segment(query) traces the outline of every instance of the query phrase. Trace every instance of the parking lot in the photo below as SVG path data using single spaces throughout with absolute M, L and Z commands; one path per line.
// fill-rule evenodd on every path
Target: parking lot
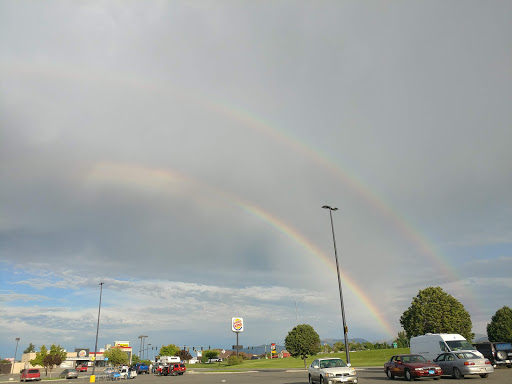
M 272 384 L 304 384 L 308 383 L 307 371 L 303 370 L 263 370 L 237 373 L 229 372 L 200 371 L 198 370 L 190 369 L 184 376 L 170 376 L 140 375 L 133 379 L 131 384 L 219 384 L 228 384 L 232 383 L 241 384 L 255 384 L 259 383 Z M 478 376 L 465 376 L 464 383 L 510 384 L 512 381 L 512 369 L 500 367 L 496 369 L 494 373 L 484 380 Z M 384 373 L 382 368 L 378 367 L 373 367 L 369 368 L 357 368 L 360 384 L 383 384 L 390 381 Z M 62 379 L 58 380 L 52 380 L 60 383 L 73 384 L 78 384 L 89 383 L 90 373 L 81 373 L 78 379 L 66 380 Z M 0 375 L 0 382 L 19 382 L 19 375 Z M 438 383 L 446 382 L 450 383 L 461 382 L 445 375 L 440 381 L 434 381 Z M 419 381 L 423 381 L 434 383 L 433 379 L 423 379 Z M 395 379 L 394 382 L 407 382 L 403 379 Z M 57 377 L 59 373 L 53 373 L 51 377 Z M 44 372 L 42 376 L 44 382 Z

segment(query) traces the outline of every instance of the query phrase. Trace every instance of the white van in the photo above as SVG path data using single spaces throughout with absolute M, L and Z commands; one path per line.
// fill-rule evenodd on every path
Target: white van
M 440 353 L 461 350 L 468 350 L 478 355 L 483 357 L 481 353 L 476 350 L 474 346 L 467 341 L 464 337 L 458 334 L 443 334 L 445 333 L 437 334 L 428 333 L 424 335 L 413 337 L 410 340 L 410 350 L 411 354 L 419 354 L 425 357 L 428 361 L 433 361 Z

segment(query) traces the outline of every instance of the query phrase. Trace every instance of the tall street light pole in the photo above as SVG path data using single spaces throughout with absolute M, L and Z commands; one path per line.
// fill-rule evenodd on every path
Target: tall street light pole
M 338 283 L 341 308 L 341 312 L 343 325 L 345 346 L 345 350 L 347 362 L 347 365 L 351 366 L 350 360 L 348 340 L 348 328 L 346 325 L 344 306 L 342 291 L 341 280 L 340 275 L 340 271 L 337 253 L 336 243 L 333 223 L 332 212 L 338 210 L 338 208 L 329 206 L 324 204 L 323 209 L 328 209 L 329 211 L 331 226 L 333 239 L 335 256 L 337 271 Z
M 142 340 L 141 341 L 139 352 L 139 357 L 142 361 L 143 360 L 144 354 L 144 338 L 145 338 L 149 337 L 145 335 L 141 335 L 137 337 Z
M 16 347 L 15 351 L 14 360 L 12 367 L 11 373 L 14 373 L 14 365 L 15 367 L 17 353 L 18 345 L 20 338 L 18 337 L 15 338 L 16 343 Z
M 98 336 L 99 332 L 100 314 L 101 308 L 102 288 L 104 282 L 100 282 L 102 283 L 99 283 L 100 287 L 99 307 L 98 311 L 97 328 L 95 345 L 94 354 L 93 370 L 92 373 L 91 382 L 95 382 L 95 370 L 97 354 Z
M 147 356 L 145 353 L 145 357 L 147 358 L 150 357 L 149 347 L 153 344 L 149 343 L 148 343 L 146 347 Z

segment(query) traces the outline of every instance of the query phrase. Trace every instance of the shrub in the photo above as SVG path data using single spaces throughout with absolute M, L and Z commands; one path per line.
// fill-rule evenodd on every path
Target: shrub
M 242 364 L 243 362 L 243 357 L 239 356 L 238 358 L 236 355 L 232 355 L 228 357 L 227 361 L 227 365 L 229 366 Z

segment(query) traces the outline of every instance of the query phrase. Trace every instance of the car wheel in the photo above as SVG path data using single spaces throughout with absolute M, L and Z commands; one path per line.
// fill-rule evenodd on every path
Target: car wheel
M 412 376 L 411 373 L 407 368 L 404 373 L 405 378 L 407 381 L 411 381 L 412 380 Z
M 314 384 L 314 383 L 310 374 L 308 376 L 309 380 L 309 384 Z
M 488 377 L 488 373 L 484 374 L 480 374 L 480 377 L 483 378 L 487 378 Z
M 453 377 L 456 379 L 462 379 L 464 378 L 464 374 L 463 376 L 461 372 L 457 367 L 454 367 L 453 370 Z
M 386 373 L 387 377 L 391 380 L 394 379 L 394 376 L 390 369 L 388 368 L 386 371 Z
M 507 353 L 504 351 L 497 351 L 496 354 L 497 358 L 501 360 L 506 360 L 507 358 Z

